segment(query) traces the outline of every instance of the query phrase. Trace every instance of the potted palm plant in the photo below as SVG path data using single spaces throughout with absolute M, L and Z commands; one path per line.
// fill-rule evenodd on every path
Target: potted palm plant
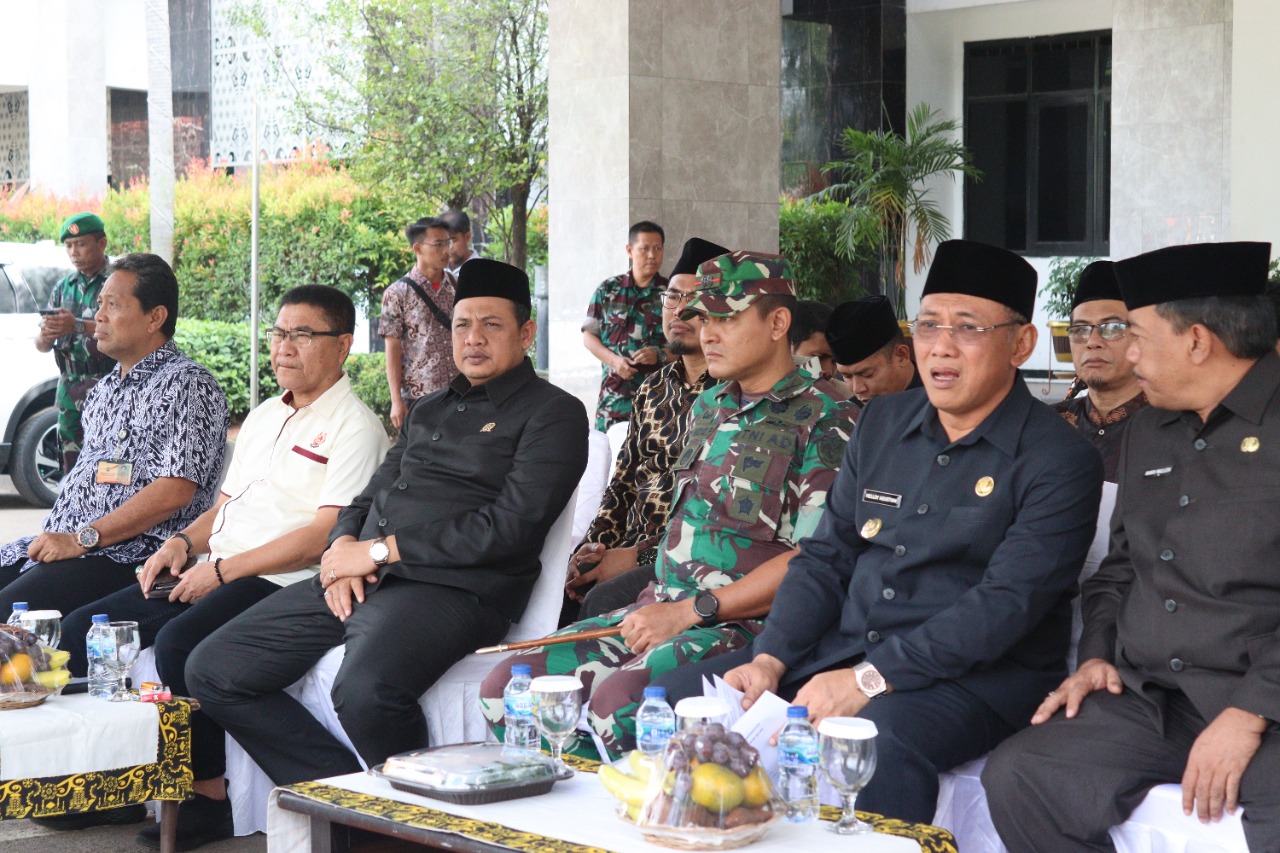
M 1068 330 L 1072 302 L 1082 270 L 1098 258 L 1091 257 L 1060 257 L 1052 260 L 1049 269 L 1049 275 L 1041 291 L 1045 301 L 1045 310 L 1052 319 L 1048 323 L 1055 359 L 1059 363 L 1072 363 Z
M 926 180 L 943 174 L 954 179 L 957 173 L 977 180 L 981 173 L 971 165 L 971 154 L 954 136 L 960 126 L 957 120 L 941 118 L 929 105 L 920 103 L 908 115 L 906 136 L 890 130 L 864 131 L 846 128 L 841 136 L 845 159 L 827 164 L 823 169 L 835 182 L 816 195 L 835 197 L 850 202 L 837 235 L 836 253 L 849 259 L 865 255 L 869 246 L 878 254 L 881 284 L 892 303 L 901 322 L 906 320 L 905 263 L 910 255 L 914 272 L 919 273 L 929 261 L 932 246 L 950 237 L 950 221 L 940 209 Z

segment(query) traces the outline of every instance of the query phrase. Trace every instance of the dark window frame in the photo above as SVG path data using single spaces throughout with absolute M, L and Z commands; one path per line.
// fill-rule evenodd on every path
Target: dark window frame
M 1112 33 L 1105 30 L 1036 37 L 970 42 L 964 44 L 964 108 L 965 142 L 968 146 L 971 108 L 976 104 L 1024 103 L 1026 110 L 1026 131 L 1025 196 L 1022 208 L 1025 212 L 1025 245 L 1004 247 L 1020 254 L 1033 257 L 1109 255 L 1110 185 L 1110 113 L 1112 92 L 1108 66 L 1111 55 Z M 1088 107 L 1088 147 L 1085 169 L 1085 239 L 1078 241 L 1039 240 L 1039 218 L 1039 113 L 1044 106 L 1058 106 L 1070 103 L 1085 103 Z M 1035 90 L 1033 76 L 1036 52 L 1086 42 L 1092 43 L 1092 86 L 1040 91 Z M 1023 64 L 1024 83 L 1021 91 L 979 95 L 972 95 L 971 59 L 992 55 L 1014 58 Z M 983 212 L 975 210 L 974 194 L 966 191 L 964 205 L 965 232 L 968 237 L 971 222 Z M 982 163 L 975 161 L 974 165 L 982 170 Z

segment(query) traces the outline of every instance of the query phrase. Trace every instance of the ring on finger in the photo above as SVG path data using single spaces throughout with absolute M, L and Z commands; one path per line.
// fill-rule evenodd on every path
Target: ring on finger
M 329 579 L 331 582 L 336 581 L 337 578 L 335 569 L 331 569 L 329 573 Z

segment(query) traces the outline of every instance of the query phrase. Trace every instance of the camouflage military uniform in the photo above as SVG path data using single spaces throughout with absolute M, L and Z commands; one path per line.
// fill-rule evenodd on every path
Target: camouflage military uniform
M 628 357 L 647 347 L 654 347 L 661 355 L 666 345 L 663 331 L 661 296 L 667 285 L 667 278 L 657 274 L 646 288 L 636 287 L 629 272 L 608 279 L 599 286 L 591 298 L 582 330 L 596 335 L 614 353 Z M 639 365 L 632 380 L 623 379 L 604 364 L 595 423 L 596 430 L 605 431 L 615 422 L 625 422 L 632 411 L 634 394 L 647 376 L 656 370 L 658 365 Z
M 54 340 L 53 350 L 60 373 L 56 391 L 56 403 L 58 411 L 58 434 L 64 473 L 70 471 L 78 457 L 83 440 L 81 413 L 86 397 L 101 377 L 115 366 L 115 360 L 99 353 L 96 342 L 91 335 L 78 334 L 73 331 Z M 48 309 L 64 308 L 80 320 L 92 321 L 97 311 L 98 296 L 107 277 L 105 267 L 94 276 L 87 279 L 80 271 L 63 278 L 50 293 Z
M 677 499 L 656 565 L 657 579 L 633 606 L 569 626 L 560 634 L 619 624 L 630 611 L 650 603 L 679 600 L 732 583 L 766 561 L 789 550 L 816 528 L 856 417 L 856 407 L 840 398 L 832 384 L 797 369 L 778 382 L 764 398 L 740 405 L 738 384 L 724 383 L 706 390 L 691 407 L 689 439 L 673 467 Z M 689 628 L 637 657 L 619 637 L 553 646 L 519 655 L 519 662 L 531 664 L 534 675 L 574 673 L 582 679 L 591 702 L 590 724 L 615 758 L 632 745 L 638 698 L 651 679 L 680 665 L 743 647 L 763 628 L 761 619 Z M 492 728 L 502 738 L 503 698 L 482 693 L 481 703 Z M 593 745 L 584 741 L 570 746 L 577 754 L 594 755 Z

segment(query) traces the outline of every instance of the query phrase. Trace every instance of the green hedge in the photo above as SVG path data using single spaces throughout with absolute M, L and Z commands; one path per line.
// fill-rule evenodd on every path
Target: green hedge
M 242 421 L 249 411 L 249 328 L 246 324 L 203 320 L 179 319 L 174 341 L 187 356 L 209 369 L 226 395 L 233 422 Z M 355 392 L 383 421 L 389 430 L 390 397 L 386 381 L 384 354 L 350 354 L 345 366 Z M 279 393 L 266 346 L 261 346 L 259 363 L 259 400 L 266 399 Z
M 833 305 L 865 295 L 861 282 L 862 263 L 850 263 L 836 254 L 837 233 L 847 207 L 845 203 L 838 201 L 795 200 L 783 197 L 779 213 L 779 235 L 780 253 L 790 261 L 794 269 L 798 296 L 802 299 L 813 299 Z

